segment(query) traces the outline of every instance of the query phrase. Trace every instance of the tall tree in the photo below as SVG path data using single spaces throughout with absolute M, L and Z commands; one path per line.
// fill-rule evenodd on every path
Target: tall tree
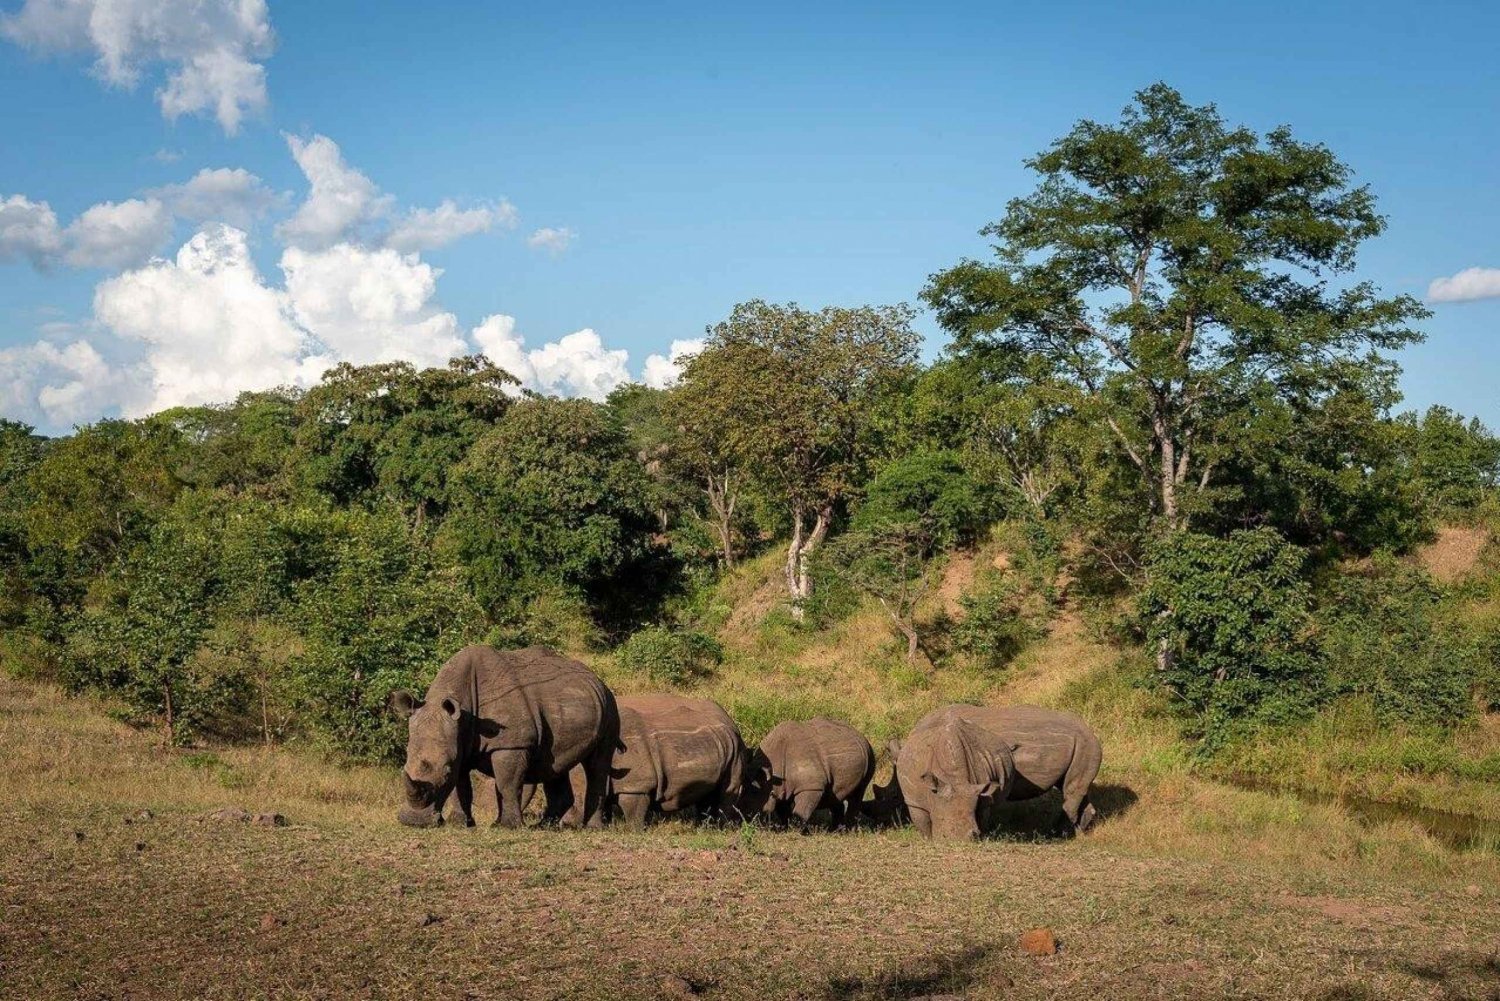
M 676 412 L 686 438 L 711 445 L 717 455 L 733 463 L 722 468 L 742 468 L 784 506 L 790 529 L 785 574 L 795 613 L 812 591 L 808 559 L 826 537 L 838 504 L 847 498 L 862 480 L 864 465 L 876 450 L 879 410 L 889 389 L 915 363 L 918 335 L 910 328 L 914 312 L 907 306 L 828 308 L 815 312 L 756 300 L 736 306 L 728 319 L 709 329 L 705 348 L 687 362 L 680 386 L 681 404 Z
M 1354 370 L 1379 364 L 1372 351 L 1400 347 L 1421 337 L 1410 325 L 1427 314 L 1411 297 L 1384 297 L 1368 283 L 1334 284 L 1354 268 L 1357 247 L 1385 227 L 1367 187 L 1352 185 L 1350 169 L 1322 145 L 1299 142 L 1285 126 L 1261 136 L 1246 128 L 1228 128 L 1212 105 L 1192 107 L 1172 88 L 1159 83 L 1140 92 L 1115 125 L 1084 120 L 1027 165 L 1042 176 L 1036 192 L 1011 202 L 1004 217 L 981 231 L 996 240 L 994 263 L 969 260 L 933 276 L 923 295 L 961 350 L 990 345 L 1020 351 L 1047 361 L 1043 379 L 1064 380 L 1099 406 L 1099 420 L 1150 487 L 1157 522 L 1170 531 L 1183 529 L 1212 486 L 1217 465 L 1263 391 L 1334 392 Z

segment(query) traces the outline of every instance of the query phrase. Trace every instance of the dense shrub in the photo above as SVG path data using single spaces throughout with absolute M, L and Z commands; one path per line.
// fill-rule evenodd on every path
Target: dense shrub
M 1196 716 L 1207 750 L 1254 724 L 1284 722 L 1304 716 L 1323 696 L 1323 686 L 1312 640 L 1311 588 L 1302 575 L 1306 554 L 1269 528 L 1234 532 L 1224 539 L 1182 531 L 1154 541 L 1148 556 L 1148 584 L 1141 603 L 1150 636 L 1168 655 L 1160 678 Z
M 1319 616 L 1325 627 L 1322 642 L 1331 681 L 1338 690 L 1371 694 L 1381 724 L 1423 727 L 1453 727 L 1474 717 L 1474 694 L 1488 672 L 1484 652 L 1470 631 L 1453 621 L 1446 610 L 1443 590 L 1423 571 L 1382 552 L 1364 571 L 1342 575 L 1333 582 Z
M 1029 592 L 1018 575 L 991 573 L 985 575 L 978 585 L 959 599 L 965 614 L 954 631 L 955 647 L 988 667 L 997 668 L 1009 664 L 1021 651 L 1044 635 L 1048 616 L 1045 607 Z
M 723 649 L 717 641 L 705 634 L 692 631 L 678 631 L 662 626 L 651 626 L 635 633 L 621 645 L 617 653 L 618 663 L 627 670 L 645 675 L 656 681 L 673 685 L 683 685 L 707 676 L 723 660 Z

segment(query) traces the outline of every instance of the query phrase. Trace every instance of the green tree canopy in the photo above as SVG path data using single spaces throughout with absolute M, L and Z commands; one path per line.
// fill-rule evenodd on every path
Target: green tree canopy
M 837 505 L 852 495 L 864 478 L 866 465 L 878 451 L 878 437 L 892 386 L 911 373 L 919 338 L 910 326 L 914 313 L 906 306 L 844 308 L 828 307 L 815 313 L 793 305 L 775 305 L 756 300 L 736 306 L 728 319 L 709 329 L 705 348 L 686 363 L 673 412 L 684 436 L 705 454 L 746 472 L 781 505 L 790 524 L 786 573 L 789 592 L 798 608 L 812 587 L 807 559 L 827 534 Z
M 1401 347 L 1420 337 L 1410 324 L 1426 313 L 1411 297 L 1383 297 L 1369 283 L 1334 284 L 1353 269 L 1358 246 L 1384 229 L 1368 189 L 1351 184 L 1351 171 L 1324 146 L 1299 141 L 1283 126 L 1264 135 L 1226 125 L 1212 105 L 1192 107 L 1172 88 L 1159 84 L 1141 91 L 1115 125 L 1085 120 L 1027 164 L 1042 176 L 1036 192 L 1011 201 L 1003 218 L 982 231 L 996 240 L 993 264 L 969 260 L 933 276 L 923 295 L 962 351 L 993 345 L 1046 360 L 1038 380 L 1065 381 L 1099 406 L 1098 420 L 1151 489 L 1154 513 L 1171 529 L 1184 527 L 1209 490 L 1238 429 L 1255 419 L 1255 403 L 1264 391 L 1325 395 L 1346 381 L 1347 368 L 1379 365 L 1370 352 Z

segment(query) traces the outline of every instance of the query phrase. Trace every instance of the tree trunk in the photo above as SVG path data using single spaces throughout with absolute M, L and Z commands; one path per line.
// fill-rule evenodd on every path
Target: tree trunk
M 796 620 L 801 621 L 804 615 L 803 604 L 811 594 L 813 584 L 807 560 L 816 550 L 825 537 L 830 526 L 832 514 L 832 505 L 825 505 L 818 510 L 811 531 L 805 531 L 805 511 L 800 503 L 793 508 L 793 534 L 788 550 L 786 573 L 789 594 L 792 600 L 792 614 Z
M 711 471 L 707 474 L 705 487 L 711 509 L 716 517 L 716 529 L 719 537 L 725 569 L 734 569 L 733 534 L 733 515 L 736 504 L 736 498 L 732 491 L 731 471 L 725 470 L 721 483 Z
M 163 684 L 165 716 L 166 742 L 169 748 L 175 741 L 173 693 L 171 682 L 168 678 Z

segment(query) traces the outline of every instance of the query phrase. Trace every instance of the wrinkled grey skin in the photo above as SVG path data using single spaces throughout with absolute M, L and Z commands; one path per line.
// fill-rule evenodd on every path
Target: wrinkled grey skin
M 642 826 L 650 812 L 672 813 L 700 804 L 716 814 L 735 813 L 748 755 L 740 733 L 730 716 L 713 701 L 666 694 L 619 697 L 620 745 L 613 758 L 610 786 L 611 798 L 628 824 Z
M 990 830 L 996 818 L 995 804 L 1033 798 L 1055 787 L 1061 791 L 1063 812 L 1076 834 L 1087 830 L 1097 813 L 1087 796 L 1103 759 L 1100 741 L 1086 723 L 1072 714 L 1030 706 L 1005 707 L 951 706 L 924 717 L 901 748 L 897 777 L 914 825 L 925 835 L 939 837 L 972 837 Z M 1005 757 L 1009 757 L 1009 774 L 1003 777 Z M 944 782 L 950 791 L 942 796 Z
M 392 708 L 409 717 L 407 754 L 403 774 L 406 805 L 397 815 L 401 823 L 424 828 L 442 824 L 441 807 L 451 791 L 456 794 L 463 823 L 473 826 L 471 769 L 494 777 L 498 804 L 497 824 L 513 828 L 521 824 L 524 786 L 540 784 L 547 792 L 546 821 L 560 821 L 575 801 L 568 774 L 575 765 L 582 765 L 586 785 L 579 822 L 592 828 L 602 824 L 610 760 L 619 735 L 619 715 L 612 692 L 584 665 L 541 646 L 506 652 L 475 644 L 460 651 L 441 667 L 424 700 L 418 701 L 405 691 L 392 694 Z
M 773 728 L 750 758 L 739 808 L 746 817 L 758 813 L 780 822 L 795 821 L 804 831 L 816 810 L 829 809 L 831 830 L 853 822 L 875 769 L 875 755 L 867 739 L 851 726 L 840 721 L 819 717 L 810 720 L 784 722 Z

